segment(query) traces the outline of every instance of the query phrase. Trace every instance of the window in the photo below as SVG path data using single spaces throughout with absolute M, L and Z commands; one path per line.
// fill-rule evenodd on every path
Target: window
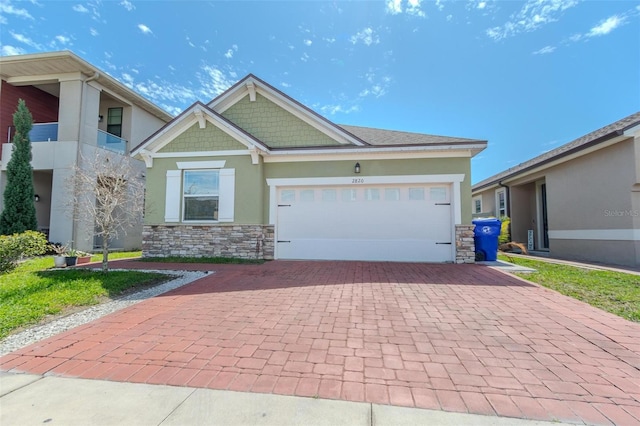
M 478 197 L 473 197 L 472 201 L 473 203 L 473 208 L 472 213 L 474 214 L 478 214 L 482 213 L 482 197 L 480 196 L 476 196 Z
M 122 128 L 123 110 L 122 106 L 117 108 L 109 108 L 107 118 L 107 132 L 113 135 L 120 137 L 122 136 Z
M 506 194 L 505 189 L 501 189 L 496 191 L 495 195 L 496 201 L 496 215 L 497 217 L 501 217 L 506 216 Z
M 185 170 L 183 184 L 183 221 L 218 221 L 219 197 L 219 170 Z
M 325 202 L 333 202 L 337 200 L 337 191 L 334 189 L 324 189 L 322 192 L 322 200 Z
M 315 197 L 315 191 L 311 189 L 309 190 L 301 190 L 300 193 L 300 201 L 305 202 L 313 202 Z
M 343 202 L 347 202 L 356 201 L 357 197 L 357 190 L 355 189 L 342 189 L 342 200 Z
M 380 200 L 380 190 L 375 188 L 366 189 L 365 190 L 365 200 L 369 201 L 373 201 Z
M 386 188 L 385 191 L 385 200 L 390 201 L 396 201 L 400 200 L 400 189 L 396 188 Z
M 416 201 L 424 200 L 425 198 L 425 193 L 424 188 L 409 188 L 409 200 Z

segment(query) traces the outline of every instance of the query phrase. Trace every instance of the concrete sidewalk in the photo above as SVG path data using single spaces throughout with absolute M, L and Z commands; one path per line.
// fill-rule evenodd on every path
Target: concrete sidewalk
M 0 422 L 3 426 L 44 424 L 61 425 L 202 425 L 206 424 L 235 425 L 420 425 L 450 425 L 541 426 L 563 424 L 503 417 L 485 416 L 373 404 L 322 399 L 180 387 L 40 376 L 36 375 L 1 373 L 0 378 Z

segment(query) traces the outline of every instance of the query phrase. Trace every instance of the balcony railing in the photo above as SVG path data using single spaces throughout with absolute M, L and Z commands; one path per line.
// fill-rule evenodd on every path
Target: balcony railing
M 58 141 L 58 122 L 53 122 L 51 123 L 34 123 L 32 129 L 29 133 L 29 137 L 31 142 L 41 142 Z M 7 137 L 7 141 L 11 142 L 13 137 L 15 134 L 15 127 L 11 125 L 8 129 Z
M 116 136 L 104 131 L 98 129 L 98 133 L 97 142 L 98 147 L 106 149 L 120 153 L 125 153 L 127 149 L 127 142 L 126 140 Z

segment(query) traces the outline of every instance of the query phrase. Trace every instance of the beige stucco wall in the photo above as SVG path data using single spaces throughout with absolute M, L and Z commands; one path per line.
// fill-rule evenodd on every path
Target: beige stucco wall
M 549 224 L 549 230 L 602 229 L 631 229 L 633 225 L 633 218 L 629 216 L 620 216 L 609 214 L 613 212 L 631 210 L 631 190 L 636 182 L 634 148 L 632 141 L 628 140 L 591 153 L 550 169 L 546 173 Z
M 536 182 L 530 182 L 530 183 L 518 186 L 513 186 L 510 188 L 511 204 L 511 209 L 510 213 L 511 221 L 511 240 L 522 243 L 526 245 L 528 236 L 527 231 L 531 229 L 534 230 L 535 239 L 537 240 L 536 230 L 538 221 L 536 213 L 537 204 L 536 199 Z

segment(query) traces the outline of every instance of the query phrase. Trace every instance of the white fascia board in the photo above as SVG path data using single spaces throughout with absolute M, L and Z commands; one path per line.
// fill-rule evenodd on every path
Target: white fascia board
M 200 157 L 211 157 L 232 156 L 236 156 L 251 155 L 251 150 L 222 150 L 220 151 L 206 151 L 184 152 L 175 152 L 157 153 L 153 154 L 153 158 L 177 158 Z
M 82 73 L 80 72 L 72 72 L 74 73 L 50 74 L 36 75 L 26 76 L 22 76 L 10 77 L 6 79 L 7 83 L 16 86 L 36 84 L 56 83 L 62 81 L 68 81 L 83 80 Z
M 297 151 L 271 151 L 270 156 L 264 158 L 264 163 L 293 162 L 325 161 L 344 160 L 367 160 L 421 158 L 469 158 L 472 156 L 471 151 L 468 147 L 458 147 L 452 148 L 416 146 L 417 147 L 353 148 L 355 149 L 325 149 Z
M 353 161 L 376 160 L 411 159 L 446 158 L 469 158 L 468 152 L 417 151 L 391 152 L 356 152 L 328 154 L 322 155 L 297 155 L 280 156 L 272 152 L 271 155 L 263 157 L 263 162 L 268 163 L 297 162 L 339 161 Z

